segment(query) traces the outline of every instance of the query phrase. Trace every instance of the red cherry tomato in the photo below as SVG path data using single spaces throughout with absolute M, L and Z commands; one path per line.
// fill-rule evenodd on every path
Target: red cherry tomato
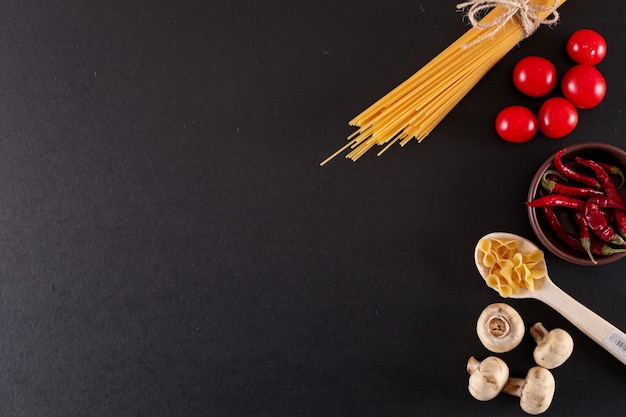
M 531 140 L 535 135 L 537 131 L 537 118 L 528 108 L 521 106 L 511 106 L 502 110 L 497 116 L 495 125 L 498 135 L 503 139 L 509 142 L 516 143 L 522 143 Z
M 560 97 L 554 97 L 545 101 L 540 108 L 538 115 L 538 119 L 539 129 L 543 134 L 549 138 L 556 139 L 561 138 L 572 132 L 578 123 L 578 112 L 574 105 L 567 99 Z
M 573 103 L 578 109 L 589 109 L 595 107 L 604 99 L 606 92 L 606 82 L 602 74 L 595 67 L 588 65 L 576 65 L 568 70 L 564 75 L 561 84 L 563 95 Z
M 567 52 L 571 59 L 579 64 L 596 65 L 604 59 L 607 51 L 607 44 L 604 38 L 598 33 L 590 29 L 582 29 L 573 33 L 568 40 L 567 45 Z
M 547 95 L 555 86 L 557 81 L 556 68 L 549 60 L 538 56 L 529 56 L 520 60 L 513 69 L 513 81 L 518 90 L 527 95 L 533 97 L 539 97 Z

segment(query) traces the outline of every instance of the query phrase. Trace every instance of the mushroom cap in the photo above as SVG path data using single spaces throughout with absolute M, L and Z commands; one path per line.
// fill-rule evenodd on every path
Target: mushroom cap
M 552 330 L 539 341 L 533 352 L 533 356 L 536 364 L 548 369 L 553 369 L 563 364 L 571 355 L 573 351 L 573 340 L 570 334 L 564 330 L 559 328 L 557 328 Z
M 553 398 L 555 390 L 555 380 L 553 374 L 546 368 L 539 366 L 535 366 L 528 371 L 524 384 L 521 390 L 520 401 L 520 406 L 522 410 L 529 414 L 534 415 L 540 414 L 546 411 L 549 407 Z
M 483 401 L 487 401 L 493 399 L 501 392 L 507 381 L 509 376 L 509 369 L 507 365 L 502 359 L 491 356 L 480 362 L 476 361 L 472 356 L 468 362 L 468 371 L 471 373 L 469 378 L 468 389 L 471 395 L 478 400 Z
M 508 352 L 517 347 L 522 340 L 525 333 L 525 325 L 520 315 L 514 308 L 507 304 L 503 303 L 495 303 L 487 306 L 478 318 L 476 330 L 481 343 L 490 351 L 496 353 L 501 353 Z

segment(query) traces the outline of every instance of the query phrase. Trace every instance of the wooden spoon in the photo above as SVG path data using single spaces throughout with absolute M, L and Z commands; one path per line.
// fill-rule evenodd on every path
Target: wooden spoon
M 527 298 L 532 298 L 543 302 L 557 311 L 584 333 L 623 363 L 626 364 L 626 334 L 574 299 L 554 284 L 547 274 L 547 267 L 544 261 L 536 267 L 545 268 L 546 274 L 544 278 L 535 280 L 535 291 L 522 289 L 516 294 L 512 294 L 510 298 L 522 299 Z M 514 234 L 501 232 L 493 232 L 483 238 L 494 239 L 515 240 L 519 242 L 519 252 L 526 253 L 539 249 L 534 243 L 520 236 Z M 485 278 L 489 275 L 488 268 L 483 265 L 481 254 L 476 246 L 475 253 L 475 263 L 481 275 Z

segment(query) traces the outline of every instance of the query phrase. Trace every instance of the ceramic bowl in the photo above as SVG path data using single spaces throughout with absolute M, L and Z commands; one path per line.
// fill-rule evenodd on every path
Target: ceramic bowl
M 578 252 L 559 239 L 547 222 L 541 209 L 528 207 L 528 215 L 532 229 L 539 240 L 550 252 L 562 259 L 575 264 L 592 266 L 597 265 L 604 265 L 621 259 L 626 256 L 626 252 L 606 256 L 594 255 L 595 265 L 585 252 Z M 563 162 L 571 161 L 577 156 L 611 164 L 617 166 L 626 172 L 626 151 L 617 147 L 605 143 L 593 142 L 585 142 L 567 146 L 561 157 Z M 529 201 L 537 197 L 541 186 L 542 177 L 547 170 L 555 170 L 553 162 L 556 153 L 548 158 L 538 169 L 531 183 L 527 197 Z M 564 209 L 554 208 L 563 226 L 576 237 L 576 229 Z M 626 185 L 619 190 L 626 199 Z

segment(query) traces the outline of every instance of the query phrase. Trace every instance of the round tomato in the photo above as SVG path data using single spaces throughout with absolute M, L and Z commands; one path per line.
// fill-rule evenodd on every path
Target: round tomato
M 581 64 L 571 68 L 564 74 L 561 85 L 563 95 L 573 103 L 578 109 L 589 109 L 595 107 L 604 99 L 606 92 L 606 82 L 602 74 L 594 66 Z
M 529 56 L 520 60 L 513 69 L 513 81 L 518 90 L 527 95 L 533 97 L 539 97 L 544 96 L 551 92 L 555 86 L 557 81 L 557 76 L 555 66 L 547 59 L 537 56 Z
M 543 134 L 549 138 L 556 139 L 561 138 L 572 132 L 578 123 L 578 112 L 574 105 L 567 99 L 560 97 L 554 97 L 545 101 L 540 108 L 538 115 L 538 119 L 539 129 Z
M 511 106 L 502 110 L 497 116 L 495 125 L 498 135 L 503 139 L 509 142 L 516 143 L 522 143 L 531 140 L 535 135 L 537 131 L 537 117 L 528 108 L 521 106 Z
M 607 44 L 604 38 L 598 33 L 590 29 L 582 29 L 573 33 L 568 40 L 567 45 L 567 52 L 571 59 L 579 64 L 596 65 L 604 59 L 607 51 Z

